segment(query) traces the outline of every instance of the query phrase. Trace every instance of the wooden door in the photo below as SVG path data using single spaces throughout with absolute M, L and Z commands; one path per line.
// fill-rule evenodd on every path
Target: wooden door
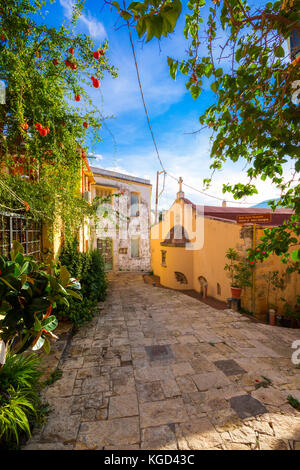
M 108 237 L 104 238 L 106 239 L 97 239 L 97 248 L 101 254 L 104 260 L 105 270 L 112 270 L 113 266 L 113 250 L 112 239 Z

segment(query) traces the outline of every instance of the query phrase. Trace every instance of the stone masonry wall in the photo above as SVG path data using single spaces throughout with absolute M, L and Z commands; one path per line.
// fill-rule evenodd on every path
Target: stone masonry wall
M 121 195 L 117 197 L 113 197 L 113 204 L 108 210 L 109 214 L 107 218 L 103 218 L 103 208 L 100 207 L 98 228 L 96 228 L 95 239 L 108 237 L 113 240 L 113 271 L 145 271 L 147 272 L 151 270 L 150 235 L 150 206 L 151 188 L 137 183 L 131 184 L 122 182 L 115 185 L 119 188 L 115 191 Z M 139 193 L 139 203 L 138 207 L 139 215 L 135 216 L 130 216 L 131 200 L 131 192 Z M 139 237 L 139 257 L 134 259 L 131 255 L 131 237 Z M 101 184 L 106 184 L 102 181 Z

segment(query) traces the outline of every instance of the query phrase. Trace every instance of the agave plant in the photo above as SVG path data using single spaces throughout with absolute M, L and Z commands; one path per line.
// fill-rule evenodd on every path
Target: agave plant
M 2 354 L 1 363 L 5 363 L 5 351 L 9 348 L 12 353 L 18 354 L 30 347 L 35 350 L 43 347 L 48 354 L 50 350 L 49 337 L 54 336 L 53 331 L 59 324 L 52 312 L 58 304 L 69 305 L 68 297 L 72 296 L 81 300 L 82 298 L 79 292 L 80 284 L 70 277 L 68 270 L 63 266 L 59 269 L 48 269 L 44 266 L 39 265 L 36 261 L 25 255 L 22 245 L 15 241 L 9 257 L 0 256 L 0 341 L 2 341 Z

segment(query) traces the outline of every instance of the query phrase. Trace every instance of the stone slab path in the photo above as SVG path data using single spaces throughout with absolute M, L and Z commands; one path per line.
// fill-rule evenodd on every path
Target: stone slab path
M 287 396 L 292 395 L 300 401 L 300 368 L 292 363 L 292 342 L 300 339 L 300 331 L 256 323 L 232 310 L 217 310 L 179 292 L 146 285 L 141 274 L 116 273 L 110 275 L 108 296 L 97 316 L 74 336 L 60 366 L 63 371 L 62 378 L 46 389 L 43 395 L 54 410 L 41 430 L 36 430 L 24 449 L 106 449 L 195 450 L 200 449 L 300 449 L 300 413 L 288 403 Z

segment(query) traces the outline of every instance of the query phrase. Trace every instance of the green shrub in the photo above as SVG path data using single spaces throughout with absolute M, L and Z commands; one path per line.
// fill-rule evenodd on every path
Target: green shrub
M 87 258 L 86 267 L 83 272 L 81 280 L 82 284 L 82 293 L 87 296 L 91 300 L 102 301 L 105 299 L 107 286 L 106 275 L 104 269 L 104 262 L 98 250 L 93 250 L 87 253 L 86 252 Z
M 23 246 L 15 240 L 9 256 L 0 255 L 0 338 L 11 351 L 21 353 L 29 348 L 38 349 L 43 347 L 48 354 L 50 350 L 50 344 L 49 337 L 53 336 L 52 331 L 56 328 L 58 323 L 56 317 L 51 312 L 60 304 L 69 306 L 67 298 L 75 297 L 81 299 L 77 291 L 78 287 L 72 280 L 69 273 L 65 267 L 51 269 L 51 274 L 47 270 L 48 266 L 40 265 L 32 258 L 25 255 Z
M 41 403 L 40 395 L 41 385 L 39 381 L 41 375 L 40 366 L 40 359 L 37 355 L 33 354 L 26 356 L 24 354 L 12 355 L 8 355 L 5 363 L 0 371 L 0 450 L 7 449 L 17 449 L 22 442 L 31 435 L 31 430 L 33 426 L 42 424 L 48 411 L 47 406 Z
M 13 449 L 18 447 L 20 440 L 20 435 L 24 434 L 28 437 L 30 437 L 30 426 L 28 416 L 29 413 L 34 413 L 34 406 L 30 399 L 29 400 L 24 392 L 25 391 L 15 390 L 11 385 L 4 396 L 1 392 L 0 399 L 0 449 Z
M 85 253 L 78 252 L 78 243 L 76 239 L 72 242 L 65 246 L 60 255 L 60 263 L 66 267 L 72 276 L 79 280 L 81 285 L 81 292 L 83 299 L 80 303 L 76 298 L 69 301 L 69 307 L 62 307 L 58 309 L 57 316 L 60 318 L 70 319 L 76 327 L 78 327 L 91 320 L 95 314 L 97 302 L 105 300 L 107 285 L 106 274 L 104 270 L 104 262 L 98 250 L 90 250 Z
M 292 406 L 296 409 L 300 411 L 300 403 L 296 398 L 291 395 L 288 395 L 287 398 L 287 400 L 290 404 Z
M 66 244 L 62 250 L 59 258 L 61 265 L 66 266 L 71 276 L 80 279 L 84 268 L 84 253 L 80 253 L 78 250 L 78 242 L 75 238 L 73 241 Z
M 10 355 L 8 354 L 4 365 L 0 371 L 0 390 L 2 391 L 6 389 L 10 384 L 17 388 L 26 388 L 34 390 L 34 386 L 39 380 L 41 373 L 39 369 L 40 363 L 40 358 L 35 354 L 31 354 L 27 356 L 23 354 L 17 355 Z
M 57 315 L 59 319 L 64 320 L 70 320 L 74 324 L 75 328 L 77 328 L 92 320 L 93 317 L 96 311 L 96 302 L 88 299 L 84 297 L 81 303 L 75 300 L 69 301 L 70 305 L 68 308 L 66 307 L 59 310 Z

